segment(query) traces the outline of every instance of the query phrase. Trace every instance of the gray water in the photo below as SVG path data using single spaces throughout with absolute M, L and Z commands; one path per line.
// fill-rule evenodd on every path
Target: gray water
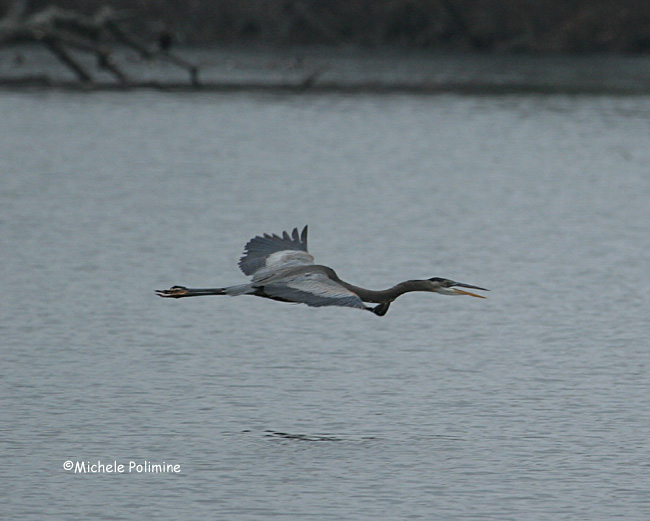
M 650 97 L 528 96 L 217 95 L 14 93 L 0 93 L 0 236 L 2 255 L 2 318 L 0 334 L 0 512 L 2 519 L 330 519 L 646 520 L 650 515 L 650 383 L 648 252 L 650 248 Z M 245 281 L 235 264 L 247 239 L 260 232 L 277 232 L 309 223 L 311 253 L 352 283 L 379 289 L 405 279 L 442 276 L 492 289 L 487 300 L 412 293 L 399 299 L 383 319 L 360 310 L 289 305 L 250 297 L 162 300 L 152 292 L 172 285 L 217 286 Z M 143 462 L 177 465 L 176 471 L 150 472 Z M 65 471 L 65 462 L 95 466 L 92 472 Z M 116 462 L 123 470 L 98 467 Z

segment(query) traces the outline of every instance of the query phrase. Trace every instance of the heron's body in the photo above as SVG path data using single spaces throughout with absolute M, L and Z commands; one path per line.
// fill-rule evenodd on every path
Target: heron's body
M 322 265 L 314 264 L 314 258 L 307 250 L 307 225 L 300 235 L 295 228 L 290 236 L 286 231 L 282 236 L 265 234 L 251 239 L 247 244 L 239 265 L 243 273 L 252 277 L 250 283 L 219 288 L 188 288 L 181 286 L 174 286 L 167 290 L 158 290 L 157 294 L 163 297 L 178 298 L 213 295 L 253 295 L 285 302 L 305 303 L 310 306 L 344 306 L 369 310 L 380 316 L 384 315 L 393 301 L 402 294 L 417 291 L 435 292 L 450 295 L 463 294 L 481 298 L 486 298 L 479 295 L 458 289 L 454 286 L 486 290 L 482 288 L 439 278 L 406 281 L 384 290 L 375 291 L 353 285 L 341 280 L 333 269 Z M 363 302 L 379 304 L 374 307 L 368 307 Z

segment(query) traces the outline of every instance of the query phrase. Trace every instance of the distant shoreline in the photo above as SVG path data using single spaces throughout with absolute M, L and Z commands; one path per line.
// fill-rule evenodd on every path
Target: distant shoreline
M 499 55 L 480 53 L 437 53 L 421 51 L 338 49 L 302 47 L 272 48 L 267 46 L 243 47 L 179 47 L 176 53 L 199 68 L 199 83 L 192 86 L 186 71 L 164 62 L 141 60 L 127 49 L 116 49 L 114 57 L 129 79 L 121 84 L 96 65 L 92 55 L 79 56 L 79 60 L 93 76 L 92 82 L 81 82 L 43 48 L 33 45 L 0 48 L 0 88 L 6 90 L 55 89 L 81 92 L 151 90 L 175 92 L 258 92 L 303 93 L 436 94 L 452 93 L 472 95 L 543 94 L 571 94 L 638 95 L 650 94 L 650 56 L 619 56 L 608 54 L 586 56 L 554 55 Z

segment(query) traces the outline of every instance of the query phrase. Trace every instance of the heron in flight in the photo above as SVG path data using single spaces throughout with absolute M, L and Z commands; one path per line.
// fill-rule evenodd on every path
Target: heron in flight
M 155 291 L 160 297 L 179 298 L 214 295 L 253 295 L 283 302 L 302 303 L 315 307 L 328 306 L 343 306 L 367 310 L 384 317 L 394 299 L 410 291 L 433 292 L 445 295 L 467 295 L 480 298 L 486 297 L 460 289 L 465 288 L 488 291 L 484 288 L 437 277 L 424 280 L 409 280 L 384 290 L 375 291 L 352 285 L 340 279 L 334 270 L 327 266 L 315 264 L 314 257 L 307 251 L 307 225 L 300 234 L 296 227 L 290 235 L 285 231 L 282 236 L 266 234 L 254 237 L 246 245 L 238 265 L 244 274 L 253 277 L 249 283 L 219 288 L 189 288 L 182 286 L 174 286 L 169 289 Z M 378 304 L 370 307 L 364 303 Z

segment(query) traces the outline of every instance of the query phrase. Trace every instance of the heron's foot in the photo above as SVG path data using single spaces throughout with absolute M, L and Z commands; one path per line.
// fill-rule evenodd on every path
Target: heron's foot
M 179 286 L 174 286 L 169 289 L 165 290 L 155 290 L 156 294 L 161 297 L 172 298 L 180 298 L 187 295 L 188 291 L 187 287 Z
M 390 304 L 390 302 L 385 302 L 379 304 L 373 308 L 369 309 L 378 316 L 384 316 L 387 312 L 389 308 Z

